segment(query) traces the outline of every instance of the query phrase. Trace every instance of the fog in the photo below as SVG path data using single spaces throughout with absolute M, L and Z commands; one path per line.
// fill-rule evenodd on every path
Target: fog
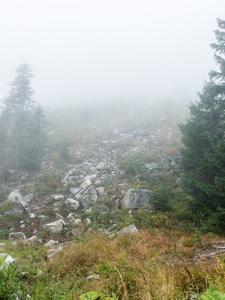
M 208 71 L 216 68 L 210 43 L 215 42 L 215 37 L 213 32 L 217 27 L 216 18 L 224 19 L 225 5 L 225 0 L 190 0 L 186 1 L 170 0 L 153 1 L 149 0 L 37 0 L 1 0 L 0 9 L 0 37 L 1 41 L 0 54 L 1 59 L 0 76 L 0 98 L 4 98 L 8 93 L 10 87 L 6 84 L 13 80 L 16 66 L 27 61 L 36 76 L 31 83 L 35 92 L 34 99 L 44 106 L 62 105 L 67 106 L 78 103 L 91 103 L 113 101 L 117 102 L 142 101 L 148 102 L 175 99 L 182 101 L 191 101 L 195 99 L 197 91 L 201 90 L 204 80 L 208 80 Z

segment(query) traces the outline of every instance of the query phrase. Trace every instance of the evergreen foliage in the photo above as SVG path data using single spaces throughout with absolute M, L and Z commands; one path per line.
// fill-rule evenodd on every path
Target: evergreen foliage
M 210 81 L 206 82 L 201 93 L 199 93 L 199 102 L 190 104 L 190 116 L 186 123 L 179 126 L 182 133 L 182 141 L 184 146 L 181 150 L 181 166 L 183 170 L 183 182 L 188 192 L 196 199 L 191 203 L 194 211 L 204 211 L 213 216 L 214 222 L 225 225 L 224 217 L 225 213 L 225 130 L 225 47 L 225 21 L 218 19 L 218 25 L 219 29 L 215 31 L 217 43 L 211 45 L 216 53 L 215 58 L 220 70 L 220 71 L 210 71 Z
M 16 70 L 16 74 L 15 78 L 10 85 L 11 87 L 9 94 L 2 102 L 3 104 L 3 109 L 0 118 L 1 125 L 0 138 L 1 142 L 0 155 L 1 166 L 7 165 L 7 163 L 15 164 L 21 168 L 27 170 L 37 170 L 40 166 L 40 160 L 42 153 L 44 138 L 42 127 L 43 127 L 43 111 L 40 105 L 36 105 L 32 98 L 34 92 L 31 87 L 31 78 L 34 76 L 30 67 L 28 64 L 24 63 L 19 66 Z

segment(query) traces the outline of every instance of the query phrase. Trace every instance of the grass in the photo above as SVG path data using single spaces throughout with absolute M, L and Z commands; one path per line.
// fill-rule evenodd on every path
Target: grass
M 189 242 L 193 235 L 179 231 L 166 231 L 162 229 L 150 232 L 142 229 L 139 234 L 129 235 L 123 235 L 110 239 L 104 234 L 98 232 L 87 234 L 81 239 L 67 246 L 50 260 L 46 261 L 47 250 L 43 246 L 35 247 L 25 247 L 21 245 L 17 248 L 13 248 L 8 245 L 5 250 L 16 259 L 16 271 L 13 275 L 17 284 L 23 287 L 32 299 L 80 299 L 80 295 L 100 295 L 102 299 L 130 299 L 187 299 L 190 292 L 200 294 L 213 286 L 215 290 L 225 293 L 225 260 L 223 255 L 208 261 L 193 260 L 194 256 L 202 251 L 201 243 L 195 243 L 190 247 Z M 202 235 L 201 239 L 204 244 L 218 238 L 215 234 L 209 237 Z M 99 279 L 85 280 L 90 275 L 99 275 Z M 41 275 L 37 276 L 39 270 L 43 271 Z

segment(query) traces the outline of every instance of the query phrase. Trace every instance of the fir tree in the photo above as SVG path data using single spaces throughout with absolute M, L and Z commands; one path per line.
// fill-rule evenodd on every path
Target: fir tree
M 181 166 L 183 170 L 183 183 L 189 193 L 196 199 L 192 204 L 193 211 L 203 211 L 208 213 L 216 222 L 225 223 L 225 131 L 225 39 L 225 21 L 218 19 L 218 25 L 219 29 L 215 30 L 216 42 L 210 46 L 215 50 L 215 58 L 216 62 L 219 67 L 219 71 L 210 71 L 210 81 L 206 82 L 201 93 L 199 93 L 199 102 L 190 104 L 190 116 L 186 123 L 179 126 L 182 133 L 182 141 L 184 146 L 181 150 Z

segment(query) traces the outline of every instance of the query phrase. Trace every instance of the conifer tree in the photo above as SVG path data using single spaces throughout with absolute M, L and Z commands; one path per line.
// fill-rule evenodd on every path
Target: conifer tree
M 225 132 L 225 20 L 217 19 L 219 29 L 215 30 L 216 42 L 210 46 L 215 50 L 215 58 L 216 62 L 219 67 L 219 71 L 212 71 L 209 73 L 210 77 L 210 81 L 205 83 L 202 91 L 199 95 L 199 102 L 193 103 L 189 106 L 190 116 L 186 123 L 179 126 L 182 133 L 182 141 L 184 146 L 181 150 L 181 166 L 183 170 L 183 183 L 189 193 L 194 196 L 195 202 L 191 204 L 194 211 L 204 211 L 218 222 L 225 224 Z
M 30 67 L 27 63 L 25 63 L 18 66 L 16 70 L 16 76 L 10 85 L 11 87 L 9 94 L 3 101 L 3 108 L 0 120 L 2 123 L 2 130 L 0 133 L 0 137 L 4 143 L 2 145 L 0 153 L 0 158 L 2 162 L 6 163 L 7 160 L 15 163 L 22 168 L 29 170 L 36 170 L 40 164 L 41 152 L 43 146 L 41 142 L 42 135 L 41 126 L 43 119 L 43 111 L 40 106 L 36 105 L 32 98 L 33 93 L 34 93 L 31 87 L 31 78 L 34 76 Z M 5 150 L 7 146 L 7 155 Z

